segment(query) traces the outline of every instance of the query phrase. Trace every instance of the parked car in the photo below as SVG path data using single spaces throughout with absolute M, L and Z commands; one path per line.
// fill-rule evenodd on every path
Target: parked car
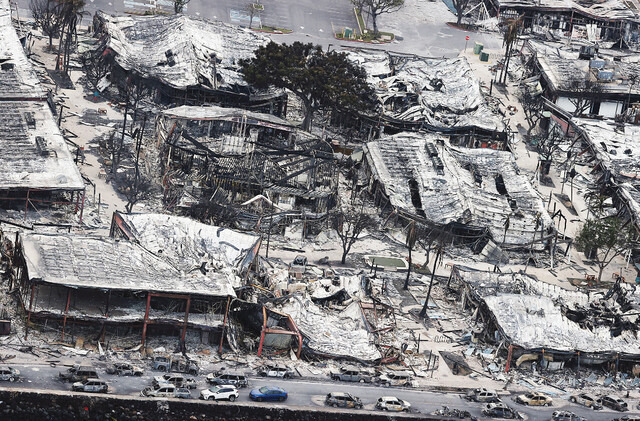
M 348 366 L 342 368 L 340 372 L 331 372 L 330 376 L 332 380 L 353 382 L 368 383 L 372 382 L 372 378 L 371 376 L 361 372 L 357 367 Z
M 106 382 L 102 380 L 95 378 L 91 378 L 81 382 L 77 382 L 73 383 L 72 387 L 72 391 L 88 392 L 97 393 L 106 393 L 108 390 L 108 386 Z
M 151 386 L 147 387 L 141 391 L 141 396 L 151 397 L 170 398 L 181 398 L 186 399 L 191 398 L 191 393 L 189 389 L 182 387 L 176 387 L 175 385 L 168 383 L 164 383 L 156 386 Z
M 377 401 L 375 407 L 380 410 L 409 412 L 411 409 L 411 404 L 404 400 L 393 397 L 388 396 L 386 397 L 380 397 Z
M 19 379 L 20 375 L 20 371 L 11 367 L 3 366 L 1 367 L 0 368 L 0 380 L 13 382 Z
M 239 388 L 248 387 L 248 382 L 247 377 L 241 373 L 231 372 L 233 373 L 226 373 L 218 375 L 212 373 L 208 374 L 206 378 L 208 383 L 215 385 L 233 385 Z
M 593 396 L 586 393 L 581 393 L 576 395 L 572 395 L 569 399 L 569 401 L 575 403 L 589 407 L 595 410 L 598 410 L 603 408 L 601 403 L 599 399 L 598 399 Z
M 500 402 L 500 399 L 497 393 L 493 390 L 489 390 L 485 388 L 476 388 L 468 393 L 466 396 L 466 399 L 471 401 L 485 403 L 491 403 Z
M 217 385 L 210 388 L 201 390 L 200 395 L 200 399 L 209 400 L 228 400 L 233 402 L 239 397 L 239 393 L 238 389 L 234 386 L 230 385 Z
M 390 371 L 383 374 L 378 377 L 378 382 L 385 386 L 404 386 L 411 387 L 413 386 L 412 377 L 409 372 L 399 371 Z
M 489 403 L 482 409 L 482 414 L 486 416 L 498 418 L 515 419 L 522 419 L 521 415 L 516 411 L 510 407 L 501 402 L 499 403 Z
M 533 406 L 552 406 L 552 399 L 548 396 L 542 393 L 538 392 L 530 392 L 516 397 L 516 402 L 524 405 Z
M 145 371 L 141 368 L 137 367 L 127 362 L 119 362 L 114 364 L 106 370 L 108 374 L 116 374 L 122 376 L 142 376 Z
M 155 388 L 161 384 L 170 383 L 177 387 L 185 387 L 191 389 L 195 389 L 197 385 L 195 379 L 190 378 L 186 378 L 179 374 L 175 374 L 169 373 L 162 376 L 155 376 L 152 382 L 152 384 Z
M 183 357 L 174 357 L 166 355 L 153 357 L 153 366 L 154 370 L 183 373 L 189 374 L 194 376 L 199 374 L 199 367 L 195 361 L 187 359 Z
M 332 392 L 326 395 L 325 404 L 334 407 L 340 407 L 361 409 L 364 406 L 360 398 L 354 396 L 348 393 L 340 392 Z
M 623 399 L 614 396 L 608 395 L 606 396 L 602 396 L 600 399 L 601 404 L 606 407 L 619 411 L 623 412 L 629 410 L 628 405 Z
M 258 375 L 265 377 L 290 378 L 294 375 L 294 371 L 287 367 L 279 364 L 266 364 L 258 369 Z
M 572 412 L 568 411 L 555 411 L 552 415 L 552 421 L 587 421 L 585 420 L 587 419 L 577 415 Z
M 271 386 L 264 386 L 257 389 L 252 389 L 249 395 L 251 400 L 262 402 L 263 401 L 284 401 L 288 398 L 288 393 L 283 389 L 279 387 Z
M 625 416 L 618 418 L 613 419 L 612 421 L 640 421 L 640 416 L 631 416 L 625 415 Z M 638 409 L 640 409 L 639 407 Z
M 61 380 L 75 383 L 76 382 L 81 382 L 90 378 L 99 378 L 98 374 L 94 368 L 90 366 L 84 366 L 77 364 L 70 368 L 66 371 L 58 373 Z

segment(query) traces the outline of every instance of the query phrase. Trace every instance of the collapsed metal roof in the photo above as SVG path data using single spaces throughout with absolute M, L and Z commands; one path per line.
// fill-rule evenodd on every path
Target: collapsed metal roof
M 24 233 L 21 237 L 22 246 L 28 274 L 31 281 L 40 283 L 60 285 L 73 288 L 80 288 L 127 291 L 177 293 L 222 297 L 228 295 L 235 296 L 232 284 L 234 274 L 229 270 L 222 270 L 208 273 L 204 275 L 198 270 L 186 273 L 179 270 L 164 259 L 150 252 L 142 246 L 133 242 L 121 241 L 111 238 L 96 237 L 71 234 L 46 234 Z
M 382 357 L 375 343 L 374 337 L 366 328 L 360 308 L 357 302 L 353 302 L 341 312 L 331 312 L 323 310 L 315 304 L 307 297 L 302 297 L 298 295 L 294 295 L 277 309 L 290 315 L 306 339 L 305 344 L 309 349 L 318 354 L 340 358 L 355 359 L 362 361 L 373 361 L 378 360 Z
M 22 45 L 16 32 L 12 25 L 10 2 L 7 0 L 0 0 L 0 100 L 42 100 L 46 99 L 46 95 L 34 70 L 27 58 Z
M 244 271 L 254 256 L 260 241 L 260 237 L 255 235 L 243 233 L 229 229 L 210 225 L 198 222 L 189 218 L 171 215 L 159 214 L 145 214 L 141 213 L 127 214 L 118 213 L 117 217 L 121 218 L 128 232 L 132 236 L 131 240 L 139 244 L 147 250 L 161 257 L 175 268 L 183 272 L 189 272 L 199 267 L 206 261 L 205 271 L 227 270 L 237 273 Z
M 344 48 L 349 58 L 363 67 L 367 71 L 369 83 L 374 86 L 378 98 L 383 108 L 384 117 L 407 122 L 423 122 L 432 129 L 470 128 L 475 127 L 491 131 L 505 131 L 505 126 L 501 117 L 489 108 L 480 90 L 480 82 L 475 76 L 465 57 L 453 58 L 428 58 L 398 54 L 384 51 Z
M 187 106 L 185 105 L 162 111 L 163 115 L 170 118 L 193 120 L 206 120 L 241 122 L 244 120 L 246 124 L 263 126 L 276 128 L 280 130 L 292 131 L 297 126 L 293 123 L 273 115 L 264 113 L 260 113 L 238 108 L 226 108 L 213 105 L 201 106 Z
M 38 101 L 0 101 L 0 178 L 0 189 L 80 190 L 84 189 L 84 183 L 78 169 L 73 160 L 66 143 L 61 134 L 47 103 Z
M 196 86 L 212 89 L 228 88 L 236 85 L 247 86 L 239 72 L 239 60 L 252 57 L 257 48 L 268 43 L 269 39 L 248 29 L 237 26 L 181 14 L 146 16 L 111 16 L 99 11 L 97 17 L 106 36 L 106 47 L 115 54 L 115 60 L 124 70 L 136 72 L 143 77 L 156 79 L 169 86 L 182 90 Z
M 430 223 L 444 225 L 455 222 L 475 227 L 488 227 L 496 243 L 512 246 L 525 246 L 534 240 L 536 229 L 536 218 L 540 218 L 543 230 L 554 226 L 539 196 L 525 175 L 521 175 L 511 153 L 489 149 L 454 148 L 434 133 L 402 133 L 368 143 L 364 148 L 365 156 L 375 180 L 379 181 L 393 206 L 411 215 L 422 216 Z M 535 249 L 543 249 L 543 243 L 534 244 Z M 510 219 L 505 236 L 505 220 Z M 412 196 L 413 189 L 419 197 Z M 436 146 L 439 140 L 443 146 Z
M 456 266 L 455 272 L 459 279 L 468 285 L 474 297 L 484 302 L 495 318 L 496 323 L 511 344 L 527 349 L 544 349 L 548 351 L 578 351 L 590 353 L 605 353 L 640 354 L 640 341 L 633 330 L 623 329 L 619 335 L 612 334 L 612 322 L 594 325 L 587 328 L 567 316 L 567 312 L 589 313 L 589 309 L 595 309 L 590 304 L 600 300 L 579 291 L 571 291 L 535 279 L 525 274 L 515 273 L 504 274 L 479 271 Z M 632 310 L 627 317 L 613 299 L 603 300 L 605 306 L 633 323 L 638 318 L 637 310 Z M 623 283 L 622 288 L 633 302 L 637 303 L 640 296 Z M 597 308 L 604 309 L 601 303 Z

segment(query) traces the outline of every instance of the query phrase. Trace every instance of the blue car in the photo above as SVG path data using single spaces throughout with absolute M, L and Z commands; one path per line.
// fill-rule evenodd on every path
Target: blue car
M 261 402 L 264 401 L 279 401 L 281 402 L 286 400 L 288 396 L 287 392 L 283 389 L 278 387 L 272 386 L 263 386 L 258 389 L 254 389 L 250 392 L 249 396 L 252 400 Z

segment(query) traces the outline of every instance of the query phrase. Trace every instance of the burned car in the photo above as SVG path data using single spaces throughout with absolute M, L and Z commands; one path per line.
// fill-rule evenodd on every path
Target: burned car
M 380 410 L 393 411 L 399 412 L 400 411 L 405 412 L 409 412 L 411 409 L 411 404 L 407 401 L 394 397 L 389 396 L 385 396 L 379 398 L 376 403 L 375 407 Z
M 500 398 L 499 398 L 497 393 L 493 390 L 489 390 L 485 388 L 477 388 L 467 393 L 468 394 L 464 397 L 468 400 L 476 402 L 487 403 L 495 403 L 500 402 Z
M 291 378 L 295 374 L 293 370 L 285 366 L 278 364 L 266 364 L 258 369 L 258 375 L 264 377 L 268 377 L 285 378 L 283 379 Z
M 90 378 L 99 378 L 98 374 L 94 368 L 90 366 L 84 366 L 77 364 L 71 367 L 66 371 L 59 373 L 59 379 L 63 381 L 74 382 L 81 382 L 86 380 Z
M 327 394 L 325 400 L 325 404 L 329 406 L 335 407 L 339 407 L 360 409 L 363 407 L 363 403 L 359 398 L 348 393 L 340 392 L 332 392 Z
M 104 380 L 96 379 L 91 379 L 91 378 L 81 382 L 77 382 L 72 385 L 72 391 L 86 392 L 97 393 L 106 393 L 108 390 L 108 384 Z
M 185 387 L 191 389 L 195 389 L 197 385 L 195 379 L 190 378 L 186 378 L 179 374 L 173 374 L 169 373 L 162 376 L 155 376 L 152 382 L 152 385 L 157 388 L 160 385 L 168 383 L 180 388 L 181 387 Z
M 600 397 L 600 401 L 602 405 L 615 410 L 622 412 L 629 411 L 628 405 L 623 399 L 610 395 Z
M 330 372 L 330 376 L 332 380 L 353 382 L 368 383 L 372 383 L 372 376 L 369 375 L 360 371 L 357 367 L 348 366 L 342 368 L 340 372 Z
M 105 371 L 109 374 L 115 374 L 121 376 L 142 376 L 144 372 L 142 368 L 137 367 L 127 362 L 118 362 L 120 363 L 115 363 Z
M 189 389 L 182 387 L 177 387 L 174 385 L 169 383 L 165 383 L 154 386 L 147 387 L 141 391 L 141 396 L 149 397 L 172 398 L 179 398 L 186 399 L 191 398 L 191 393 Z
M 498 418 L 515 419 L 522 419 L 522 416 L 516 411 L 503 403 L 489 403 L 482 409 L 482 414 L 486 416 Z
M 20 371 L 11 367 L 3 366 L 1 367 L 0 368 L 0 380 L 13 382 L 19 379 L 20 375 Z
M 516 397 L 515 401 L 521 404 L 529 406 L 552 406 L 552 399 L 548 396 L 542 393 L 538 392 L 530 392 L 532 393 L 527 393 L 520 395 Z
M 389 371 L 388 373 L 382 374 L 378 377 L 377 382 L 384 386 L 398 386 L 413 387 L 412 375 L 408 372 L 402 371 Z
M 166 372 L 176 372 L 189 374 L 194 376 L 199 374 L 199 365 L 194 361 L 180 356 L 176 357 L 164 355 L 154 357 L 153 362 L 153 369 Z
M 603 409 L 603 407 L 599 399 L 598 399 L 593 396 L 586 393 L 581 393 L 576 395 L 572 395 L 569 399 L 570 402 L 575 403 L 589 407 L 595 410 Z

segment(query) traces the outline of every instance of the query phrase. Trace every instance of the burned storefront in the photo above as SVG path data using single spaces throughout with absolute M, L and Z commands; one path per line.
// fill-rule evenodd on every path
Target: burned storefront
M 27 219 L 34 210 L 43 211 L 46 207 L 58 212 L 78 213 L 81 221 L 85 187 L 84 182 L 73 160 L 68 146 L 59 129 L 48 102 L 48 97 L 26 55 L 12 24 L 9 2 L 0 0 L 0 42 L 4 48 L 0 52 L 0 154 L 0 207 L 9 210 L 14 219 Z
M 543 282 L 525 274 L 513 273 L 504 274 L 480 271 L 456 265 L 451 272 L 451 284 L 459 286 L 461 306 L 473 315 L 473 334 L 477 342 L 498 348 L 500 355 L 506 357 L 505 368 L 520 367 L 523 362 L 539 361 L 541 368 L 560 369 L 566 365 L 576 368 L 583 366 L 603 365 L 608 369 L 631 372 L 636 364 L 640 363 L 640 342 L 637 337 L 639 326 L 638 312 L 640 296 L 632 286 L 617 281 L 608 292 L 587 293 L 576 290 L 568 290 L 561 287 Z
M 85 235 L 24 233 L 19 237 L 15 263 L 21 302 L 29 323 L 37 321 L 59 331 L 63 339 L 75 335 L 77 329 L 89 327 L 106 343 L 124 338 L 131 342 L 140 341 L 144 344 L 148 335 L 163 334 L 178 336 L 183 345 L 187 334 L 205 343 L 217 343 L 224 328 L 229 302 L 241 286 L 260 244 L 259 237 L 199 223 L 186 218 L 155 214 L 121 214 L 115 213 L 110 238 Z
M 428 58 L 412 55 L 356 48 L 345 48 L 348 58 L 366 69 L 369 84 L 373 86 L 381 108 L 381 116 L 373 118 L 361 116 L 362 121 L 372 126 L 370 131 L 377 131 L 382 124 L 385 133 L 393 134 L 406 130 L 416 131 L 422 129 L 445 133 L 451 136 L 452 142 L 469 147 L 487 147 L 502 149 L 507 148 L 507 138 L 506 127 L 501 116 L 492 110 L 481 92 L 480 83 L 465 58 Z M 337 124 L 345 116 L 336 116 Z
M 239 71 L 239 60 L 253 56 L 254 50 L 268 42 L 268 38 L 242 27 L 182 14 L 146 16 L 111 16 L 99 11 L 95 16 L 93 25 L 94 35 L 99 41 L 84 56 L 84 65 L 97 89 L 105 89 L 113 83 L 123 92 L 140 83 L 146 88 L 154 100 L 161 103 L 198 105 L 205 103 L 217 103 L 229 106 L 236 106 L 281 115 L 285 115 L 286 95 L 282 90 L 255 91 L 247 85 Z
M 555 227 L 539 196 L 525 175 L 521 174 L 510 152 L 487 149 L 471 149 L 452 146 L 444 136 L 431 133 L 402 133 L 367 144 L 364 149 L 365 159 L 365 169 L 369 190 L 376 202 L 391 219 L 414 220 L 427 227 L 438 227 L 449 232 L 461 242 L 472 245 L 475 252 L 492 254 L 499 249 L 508 250 L 544 251 L 555 232 Z
M 310 220 L 320 218 L 336 204 L 337 174 L 332 148 L 328 143 L 296 128 L 292 123 L 274 116 L 233 108 L 224 108 L 215 106 L 199 107 L 182 106 L 162 112 L 156 122 L 156 136 L 161 149 L 163 169 L 164 202 L 168 209 L 204 220 L 211 219 L 218 223 L 235 223 L 239 228 L 252 229 L 259 221 L 261 216 L 269 214 L 275 224 L 284 218 L 299 218 L 304 212 Z

